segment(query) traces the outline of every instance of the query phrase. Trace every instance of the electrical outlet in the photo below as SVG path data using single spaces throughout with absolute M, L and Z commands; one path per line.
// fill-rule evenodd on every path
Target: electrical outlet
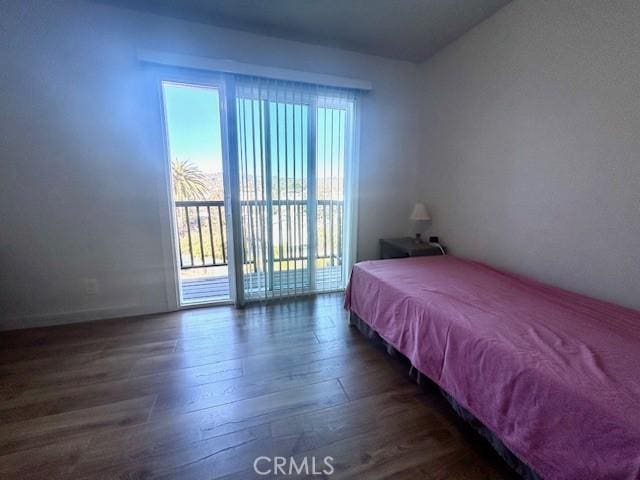
M 97 279 L 95 278 L 86 278 L 84 281 L 85 293 L 92 296 L 100 294 L 99 293 L 99 283 Z

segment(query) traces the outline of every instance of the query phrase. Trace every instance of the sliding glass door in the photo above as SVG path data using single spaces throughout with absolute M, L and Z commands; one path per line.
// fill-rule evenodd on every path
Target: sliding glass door
M 220 86 L 213 83 L 196 84 L 163 80 L 162 88 L 171 188 L 177 271 L 179 301 L 181 306 L 229 301 L 231 297 L 228 264 L 227 214 L 223 176 L 223 159 Z
M 241 283 L 245 300 L 283 297 L 312 292 L 343 289 L 346 276 L 344 256 L 346 230 L 345 197 L 346 166 L 350 148 L 354 99 L 349 92 L 264 79 L 241 78 L 236 81 L 235 97 L 238 150 L 237 154 L 242 253 Z
M 241 304 L 247 301 L 286 297 L 316 292 L 340 290 L 344 287 L 353 258 L 355 206 L 354 122 L 357 99 L 352 91 L 244 76 L 219 75 L 216 80 L 198 84 L 165 80 L 162 84 L 171 176 L 176 265 L 181 305 L 231 300 Z

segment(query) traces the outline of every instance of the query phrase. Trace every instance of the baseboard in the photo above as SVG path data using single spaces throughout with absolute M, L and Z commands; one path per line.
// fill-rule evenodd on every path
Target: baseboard
M 168 311 L 166 306 L 160 307 L 156 305 L 126 305 L 128 306 L 94 309 L 90 309 L 66 312 L 60 312 L 53 314 L 40 314 L 21 316 L 0 320 L 0 331 L 52 326 L 108 319 L 113 318 L 146 315 L 164 313 Z

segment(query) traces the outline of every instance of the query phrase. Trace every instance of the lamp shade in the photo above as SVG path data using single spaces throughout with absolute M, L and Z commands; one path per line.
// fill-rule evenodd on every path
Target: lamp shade
M 431 220 L 431 216 L 425 204 L 418 201 L 414 206 L 413 210 L 410 216 L 410 220 L 417 221 L 427 221 Z

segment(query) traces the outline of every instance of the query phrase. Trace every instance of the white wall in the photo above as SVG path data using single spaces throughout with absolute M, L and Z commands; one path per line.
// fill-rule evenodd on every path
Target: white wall
M 422 194 L 434 213 L 433 231 L 439 233 L 454 253 L 476 259 L 580 292 L 640 309 L 640 2 L 588 0 L 558 1 L 516 0 L 431 59 L 421 70 L 424 91 Z
M 359 235 L 359 258 L 376 257 L 378 238 L 406 230 L 406 221 L 416 183 L 417 135 L 419 106 L 415 104 L 416 68 L 413 64 L 237 32 L 80 1 L 0 0 L 0 271 L 0 327 L 13 327 L 163 311 L 168 309 L 167 286 L 170 276 L 164 263 L 162 229 L 168 213 L 161 208 L 167 203 L 164 187 L 164 163 L 159 98 L 136 58 L 136 49 L 143 48 L 219 58 L 365 79 L 373 82 L 374 90 L 363 102 L 361 155 L 362 159 Z M 85 295 L 85 278 L 96 278 L 101 286 L 99 296 Z

